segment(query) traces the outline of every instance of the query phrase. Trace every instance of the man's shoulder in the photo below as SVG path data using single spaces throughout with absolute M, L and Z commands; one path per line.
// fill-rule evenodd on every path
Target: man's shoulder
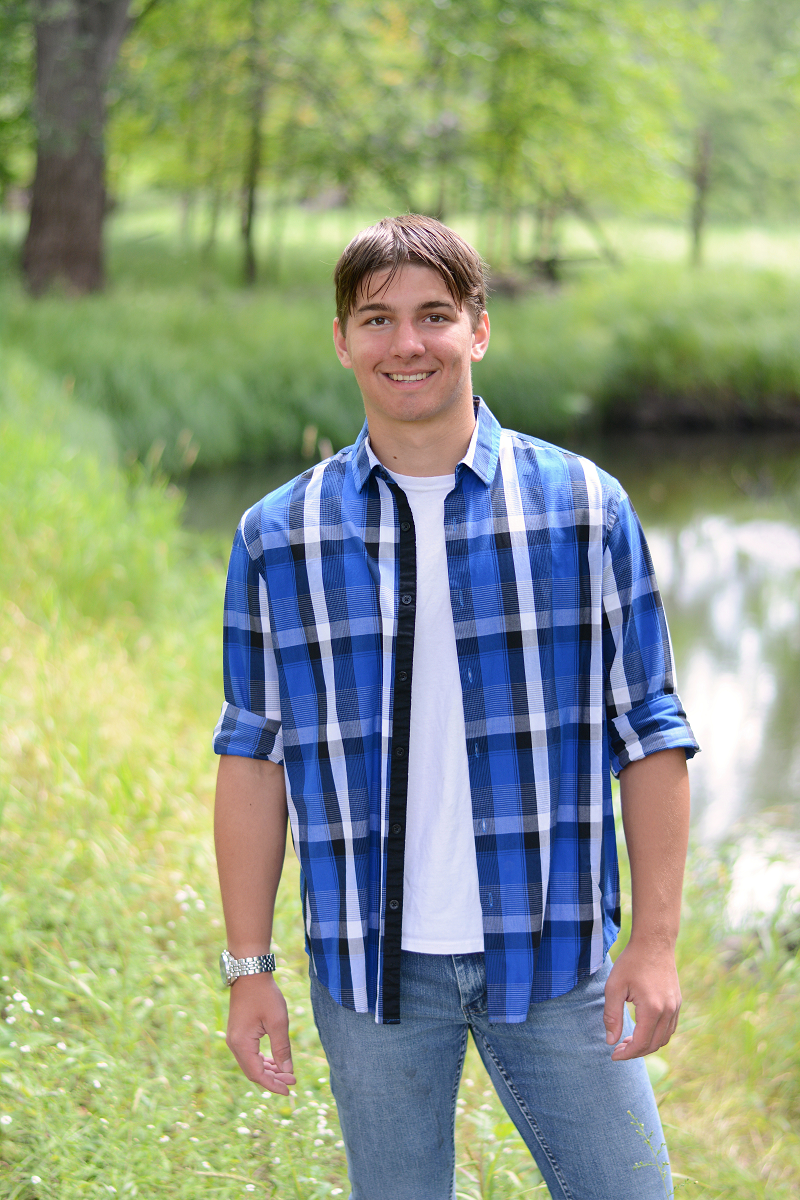
M 537 437 L 502 427 L 500 432 L 501 450 L 505 448 L 513 455 L 518 474 L 523 477 L 534 478 L 543 484 L 552 483 L 556 485 L 569 478 L 581 480 L 589 486 L 600 489 L 605 503 L 618 503 L 626 494 L 622 484 L 612 475 L 587 456 Z
M 341 496 L 347 472 L 351 464 L 354 446 L 348 446 L 326 459 L 312 466 L 265 495 L 243 514 L 238 529 L 251 556 L 256 558 L 261 556 L 266 545 L 277 540 L 284 544 L 291 539 L 291 530 L 306 527 L 309 522 L 309 503 L 325 508 Z

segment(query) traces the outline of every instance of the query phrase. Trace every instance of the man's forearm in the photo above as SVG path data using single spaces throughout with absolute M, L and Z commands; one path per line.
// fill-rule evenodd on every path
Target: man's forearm
M 677 1025 L 681 996 L 674 954 L 679 927 L 682 885 L 689 831 L 689 784 L 684 750 L 664 750 L 627 765 L 620 776 L 623 821 L 631 869 L 632 899 L 632 931 L 628 944 L 617 959 L 606 983 L 604 1019 L 608 1043 L 615 1046 L 612 1056 L 617 1061 L 653 1053 L 668 1042 Z M 622 1037 L 625 1002 L 635 1005 L 636 1027 L 633 1034 Z
M 223 755 L 219 764 L 215 811 L 215 840 L 218 868 L 229 950 L 237 958 L 266 953 L 270 945 L 274 905 L 285 854 L 287 810 L 283 767 L 267 761 Z
M 287 810 L 283 768 L 269 762 L 230 756 L 220 759 L 215 810 L 215 844 L 229 951 L 237 958 L 269 952 L 275 901 L 285 853 Z M 247 1078 L 269 1091 L 285 1095 L 295 1082 L 292 1065 L 287 1005 L 271 972 L 237 978 L 231 988 L 227 1043 Z M 271 1058 L 259 1050 L 263 1037 L 270 1037 Z
M 661 751 L 630 764 L 621 772 L 620 785 L 623 823 L 631 870 L 632 914 L 631 942 L 645 941 L 652 946 L 660 945 L 673 948 L 678 936 L 683 878 L 688 843 L 690 808 L 689 783 L 685 755 L 682 749 Z

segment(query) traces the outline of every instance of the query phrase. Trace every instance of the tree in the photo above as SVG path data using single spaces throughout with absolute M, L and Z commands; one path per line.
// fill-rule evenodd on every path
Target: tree
M 106 208 L 104 136 L 106 119 L 106 86 L 123 40 L 133 25 L 129 12 L 131 0 L 33 0 L 36 48 L 35 118 L 37 133 L 37 160 L 32 192 L 30 223 L 21 261 L 30 289 L 38 295 L 56 280 L 62 280 L 71 291 L 84 292 L 99 289 L 104 283 L 103 225 Z
M 685 11 L 703 32 L 709 52 L 705 63 L 681 63 L 680 73 L 686 118 L 680 130 L 685 148 L 682 165 L 692 189 L 690 212 L 690 260 L 696 267 L 702 263 L 707 216 L 750 218 L 796 210 L 800 185 L 799 153 L 800 105 L 798 56 L 800 52 L 800 13 L 795 0 L 684 0 Z

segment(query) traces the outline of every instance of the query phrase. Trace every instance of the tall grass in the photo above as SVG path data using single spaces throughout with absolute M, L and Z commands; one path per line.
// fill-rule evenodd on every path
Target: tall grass
M 179 531 L 176 500 L 164 486 L 79 449 L 75 426 L 59 384 L 19 359 L 13 370 L 0 371 L 0 521 L 10 547 L 0 575 L 0 958 L 0 1193 L 11 1198 L 102 1196 L 235 1197 L 247 1194 L 314 1199 L 347 1193 L 343 1152 L 324 1061 L 310 1016 L 294 860 L 289 857 L 279 899 L 276 932 L 281 985 L 288 996 L 299 1083 L 293 1098 L 260 1097 L 239 1073 L 223 1042 L 226 1002 L 214 966 L 224 937 L 209 835 L 214 765 L 209 736 L 219 701 L 219 619 L 224 567 L 214 548 Z M 799 960 L 768 937 L 723 956 L 725 865 L 699 856 L 693 865 L 680 951 L 685 1007 L 680 1031 L 652 1064 L 680 1195 L 789 1200 L 800 1188 L 800 1046 L 796 1016 L 800 986 Z M 459 1099 L 458 1195 L 496 1200 L 547 1193 L 471 1050 Z
M 75 300 L 56 295 L 35 302 L 26 297 L 10 269 L 0 292 L 0 355 L 15 347 L 52 373 L 84 409 L 108 417 L 120 451 L 144 462 L 155 455 L 170 473 L 181 474 L 197 459 L 198 470 L 239 462 L 273 462 L 299 455 L 305 428 L 312 426 L 336 448 L 353 440 L 362 422 L 361 401 L 351 373 L 341 369 L 330 344 L 334 226 L 342 220 L 329 216 L 321 242 L 292 240 L 275 282 L 247 292 L 236 287 L 232 247 L 224 245 L 214 267 L 164 235 L 154 241 L 119 241 L 114 244 L 112 285 L 106 295 Z M 761 424 L 800 425 L 800 283 L 787 275 L 727 266 L 691 273 L 674 265 L 640 263 L 622 272 L 594 271 L 556 291 L 540 290 L 512 301 L 497 295 L 489 304 L 494 334 L 488 356 L 475 370 L 475 383 L 505 425 L 565 441 L 576 429 L 614 426 L 738 428 Z

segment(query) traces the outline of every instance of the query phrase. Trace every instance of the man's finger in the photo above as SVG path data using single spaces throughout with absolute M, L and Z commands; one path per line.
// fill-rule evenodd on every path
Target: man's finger
M 271 1057 L 270 1061 L 278 1065 L 278 1070 L 291 1074 L 293 1069 L 291 1049 L 288 1034 L 288 1027 L 286 1032 L 281 1031 L 281 1033 L 270 1037 Z
M 606 1041 L 608 1045 L 615 1045 L 620 1039 L 622 1035 L 624 1015 L 624 1007 L 626 996 L 625 991 L 618 988 L 614 982 L 613 969 L 606 983 L 605 992 L 605 1001 L 603 1019 L 606 1032 Z
M 289 1087 L 297 1083 L 291 1067 L 291 1061 L 280 1065 L 272 1059 L 258 1052 L 247 1051 L 242 1053 L 238 1052 L 236 1048 L 231 1047 L 238 1063 L 245 1076 L 252 1082 L 273 1093 L 285 1095 L 289 1095 Z
M 655 1012 L 642 1014 L 641 1006 L 637 1011 L 637 1019 L 632 1036 L 615 1048 L 611 1058 L 617 1061 L 644 1056 L 658 1050 L 669 1041 L 676 1017 L 674 1012 Z

